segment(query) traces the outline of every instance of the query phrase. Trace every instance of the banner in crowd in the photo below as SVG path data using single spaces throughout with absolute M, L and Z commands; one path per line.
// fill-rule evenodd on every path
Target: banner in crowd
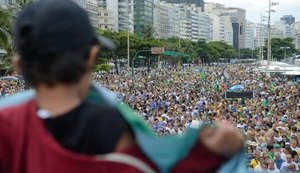
M 254 92 L 252 91 L 248 92 L 226 92 L 224 96 L 224 98 L 227 98 L 225 99 L 230 98 L 252 98 L 250 99 L 254 98 Z

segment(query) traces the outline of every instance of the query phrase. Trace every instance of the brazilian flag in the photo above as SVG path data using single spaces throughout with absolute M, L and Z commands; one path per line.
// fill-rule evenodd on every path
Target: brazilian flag
M 268 100 L 265 100 L 261 102 L 261 105 L 264 107 L 268 107 L 269 105 L 269 104 Z
M 206 77 L 206 72 L 204 71 L 203 70 L 200 74 L 202 80 L 205 81 L 206 81 L 207 75 Z
M 213 87 L 215 92 L 218 92 L 219 90 L 219 86 L 217 82 L 215 82 Z
M 272 92 L 276 91 L 275 90 L 275 86 L 276 86 L 275 82 L 272 82 L 269 86 L 269 90 Z

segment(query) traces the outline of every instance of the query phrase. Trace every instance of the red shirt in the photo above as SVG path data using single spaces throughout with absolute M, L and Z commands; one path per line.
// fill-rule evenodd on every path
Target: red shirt
M 125 164 L 108 161 L 91 156 L 78 154 L 64 148 L 49 134 L 42 121 L 36 114 L 37 106 L 34 100 L 15 107 L 11 107 L 0 111 L 0 172 L 3 173 L 83 173 L 101 173 L 112 172 L 135 173 L 143 172 L 135 168 Z M 187 158 L 182 161 L 176 166 L 172 172 L 176 173 L 191 172 L 203 173 L 216 172 L 220 166 L 224 161 L 224 159 L 208 151 L 205 147 L 198 143 L 190 152 Z M 146 158 L 139 148 L 136 146 L 123 151 L 122 152 L 138 158 L 143 161 L 149 166 L 155 169 L 154 165 Z

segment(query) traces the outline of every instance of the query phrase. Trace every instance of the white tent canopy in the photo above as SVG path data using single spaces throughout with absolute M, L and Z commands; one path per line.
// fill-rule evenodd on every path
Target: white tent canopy
M 293 71 L 293 72 L 300 71 L 300 67 L 294 66 L 293 65 L 282 62 L 274 61 L 270 62 L 270 65 L 267 65 L 267 60 L 266 62 L 265 60 L 260 62 L 260 67 L 259 65 L 258 70 L 264 73 L 280 73 L 285 74 L 287 72 Z M 288 74 L 290 74 L 289 72 Z M 294 73 L 290 73 L 292 74 Z
M 300 71 L 288 71 L 282 74 L 292 76 L 298 76 L 299 75 L 300 77 Z

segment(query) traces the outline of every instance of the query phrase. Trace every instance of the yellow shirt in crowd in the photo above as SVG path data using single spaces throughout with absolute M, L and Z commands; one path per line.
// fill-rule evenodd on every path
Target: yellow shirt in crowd
M 254 167 L 257 167 L 259 163 L 256 159 L 252 159 L 250 163 L 250 167 L 254 169 L 256 168 Z

